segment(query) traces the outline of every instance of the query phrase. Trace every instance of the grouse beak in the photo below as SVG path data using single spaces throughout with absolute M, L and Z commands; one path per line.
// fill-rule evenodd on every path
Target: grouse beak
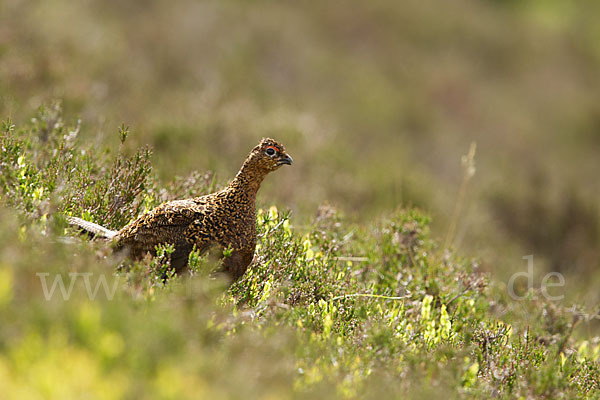
M 279 165 L 288 164 L 286 165 L 291 165 L 293 164 L 293 160 L 292 157 L 286 154 L 279 159 L 278 164 Z

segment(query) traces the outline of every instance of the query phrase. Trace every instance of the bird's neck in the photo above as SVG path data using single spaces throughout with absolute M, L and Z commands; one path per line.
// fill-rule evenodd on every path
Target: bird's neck
M 230 182 L 229 187 L 233 190 L 244 196 L 247 196 L 251 199 L 255 199 L 262 182 L 266 176 L 265 172 L 259 169 L 247 160 L 241 168 L 234 179 Z

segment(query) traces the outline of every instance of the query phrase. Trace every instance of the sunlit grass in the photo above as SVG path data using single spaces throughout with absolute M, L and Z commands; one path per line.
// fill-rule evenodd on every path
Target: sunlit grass
M 116 227 L 161 200 L 165 190 L 151 170 L 152 159 L 146 153 L 126 150 L 123 142 L 117 150 L 91 149 L 72 135 L 76 128 L 63 124 L 59 110 L 42 110 L 33 125 L 15 126 L 5 120 L 1 134 L 2 156 L 0 250 L 0 382 L 6 398 L 282 398 L 305 397 L 376 398 L 449 396 L 461 398 L 518 397 L 589 397 L 598 396 L 600 343 L 596 337 L 581 341 L 571 335 L 577 322 L 568 311 L 531 293 L 522 302 L 512 301 L 479 267 L 477 260 L 458 254 L 432 237 L 429 216 L 421 210 L 404 207 L 367 223 L 350 222 L 335 208 L 323 206 L 308 226 L 298 226 L 295 216 L 273 205 L 258 210 L 259 242 L 254 263 L 242 279 L 230 286 L 215 271 L 219 266 L 208 257 L 192 252 L 189 271 L 177 277 L 169 267 L 170 246 L 162 246 L 157 257 L 122 266 L 123 258 L 111 255 L 103 244 L 76 237 L 70 238 L 62 213 L 76 213 Z M 59 278 L 74 285 L 65 298 L 59 288 L 50 296 L 42 289 L 41 272 L 50 283 Z M 210 191 L 213 180 L 178 180 L 171 187 L 185 194 L 200 186 Z M 117 288 L 113 297 L 101 288 L 92 300 L 89 291 L 103 277 Z M 115 208 L 115 193 L 128 193 L 137 189 L 134 201 Z M 49 118 L 55 122 L 47 132 L 43 128 Z

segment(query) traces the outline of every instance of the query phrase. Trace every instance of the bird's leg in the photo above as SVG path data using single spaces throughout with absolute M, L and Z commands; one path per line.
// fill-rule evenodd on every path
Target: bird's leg
M 248 266 L 252 262 L 254 255 L 254 249 L 242 249 L 238 250 L 234 250 L 228 255 L 224 255 L 222 261 L 223 269 L 231 278 L 234 282 L 240 279 L 244 274 Z

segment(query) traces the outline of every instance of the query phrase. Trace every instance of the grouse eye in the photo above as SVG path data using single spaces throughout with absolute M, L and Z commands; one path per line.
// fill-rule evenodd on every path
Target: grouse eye
M 266 150 L 266 154 L 270 156 L 274 156 L 276 153 L 276 152 L 275 148 L 271 147 L 268 147 Z

